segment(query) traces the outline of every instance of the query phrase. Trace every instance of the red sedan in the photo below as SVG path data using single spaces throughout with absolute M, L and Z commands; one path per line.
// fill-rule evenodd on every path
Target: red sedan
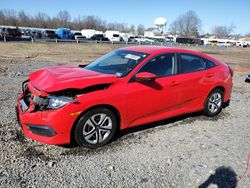
M 61 66 L 49 67 L 30 74 L 29 79 L 22 84 L 22 94 L 19 95 L 17 102 L 17 114 L 19 123 L 21 126 L 25 135 L 30 138 L 48 144 L 68 144 L 73 138 L 79 145 L 91 148 L 95 148 L 107 144 L 115 134 L 119 128 L 120 130 L 180 115 L 197 111 L 203 111 L 206 116 L 215 116 L 221 112 L 222 108 L 229 105 L 232 87 L 232 79 L 233 73 L 231 68 L 225 64 L 207 55 L 194 51 L 183 49 L 154 46 L 134 46 L 119 49 L 111 52 L 98 59 L 89 65 L 76 67 L 70 66 Z

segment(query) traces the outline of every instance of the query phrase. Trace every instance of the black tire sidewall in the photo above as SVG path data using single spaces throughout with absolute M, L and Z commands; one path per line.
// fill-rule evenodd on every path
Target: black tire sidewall
M 116 132 L 117 126 L 117 119 L 114 113 L 108 109 L 106 108 L 99 107 L 99 108 L 92 109 L 83 114 L 81 118 L 78 121 L 75 130 L 75 134 L 74 132 L 75 139 L 78 145 L 92 149 L 102 146 L 110 142 L 114 136 Z M 93 144 L 88 143 L 84 138 L 82 133 L 83 131 L 83 126 L 88 119 L 92 116 L 99 113 L 104 113 L 108 115 L 111 119 L 112 123 L 112 127 L 111 132 L 107 139 L 101 143 Z
M 215 89 L 211 92 L 210 93 L 206 99 L 204 106 L 204 114 L 209 117 L 213 117 L 216 116 L 222 111 L 224 99 L 224 92 L 222 90 L 218 89 Z M 208 104 L 210 97 L 215 93 L 220 93 L 222 97 L 222 103 L 218 110 L 214 113 L 210 112 L 210 110 L 208 108 Z

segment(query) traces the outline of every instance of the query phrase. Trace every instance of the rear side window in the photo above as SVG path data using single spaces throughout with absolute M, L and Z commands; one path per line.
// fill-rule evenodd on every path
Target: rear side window
M 155 74 L 158 77 L 160 77 L 172 75 L 174 74 L 175 54 L 174 53 L 170 53 L 170 54 L 161 55 L 156 57 L 152 59 L 143 66 L 139 71 L 140 72 L 147 72 Z
M 206 69 L 206 64 L 202 58 L 201 57 L 189 54 L 180 54 L 181 64 L 181 71 L 182 73 L 186 73 L 198 71 Z
M 203 60 L 206 64 L 206 68 L 208 69 L 216 66 L 217 64 L 216 63 L 204 58 L 203 59 Z
M 119 35 L 117 34 L 113 34 L 113 37 L 119 37 Z

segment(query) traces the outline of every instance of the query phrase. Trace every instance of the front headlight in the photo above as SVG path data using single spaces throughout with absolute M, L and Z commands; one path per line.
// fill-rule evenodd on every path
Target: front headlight
M 75 102 L 73 99 L 69 98 L 59 97 L 53 96 L 49 96 L 48 98 L 49 100 L 47 108 L 50 109 L 57 109 L 71 102 Z

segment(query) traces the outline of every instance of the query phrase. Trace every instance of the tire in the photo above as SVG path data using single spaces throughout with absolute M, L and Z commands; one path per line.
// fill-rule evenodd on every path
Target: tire
M 77 144 L 81 146 L 93 149 L 105 145 L 110 142 L 113 137 L 115 134 L 117 127 L 117 119 L 114 113 L 108 109 L 106 108 L 99 107 L 88 111 L 81 117 L 77 123 L 74 134 Z
M 209 117 L 213 117 L 219 114 L 221 111 L 223 107 L 224 95 L 223 91 L 219 89 L 214 89 L 208 96 L 205 102 L 204 107 L 204 115 L 208 116 Z

